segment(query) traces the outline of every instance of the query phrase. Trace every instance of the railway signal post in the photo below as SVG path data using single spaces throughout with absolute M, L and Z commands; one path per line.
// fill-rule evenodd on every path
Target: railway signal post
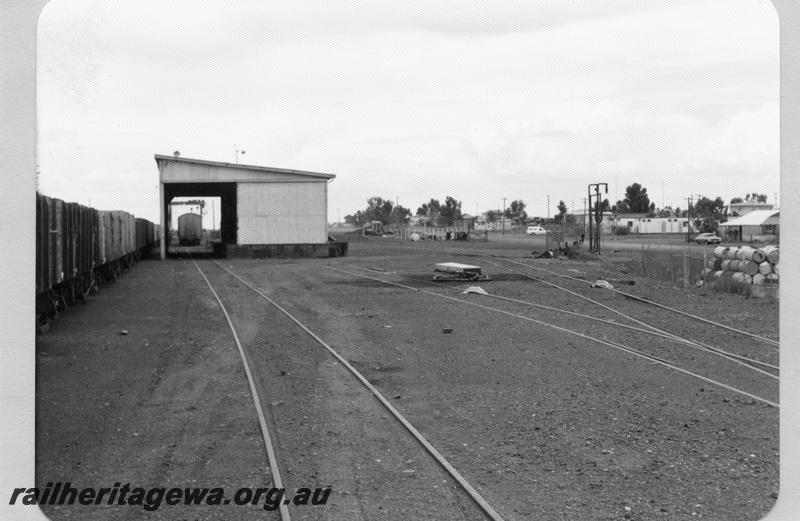
M 608 193 L 608 183 L 593 183 L 588 185 L 588 191 L 589 213 L 587 217 L 589 222 L 589 238 L 590 242 L 589 249 L 590 252 L 599 253 L 600 249 L 601 223 L 603 219 L 603 210 L 600 197 L 600 186 L 603 186 L 606 194 Z M 595 199 L 594 207 L 592 207 L 592 199 Z M 592 224 L 593 219 L 595 223 L 594 228 Z M 592 188 L 594 188 L 594 194 L 592 194 Z

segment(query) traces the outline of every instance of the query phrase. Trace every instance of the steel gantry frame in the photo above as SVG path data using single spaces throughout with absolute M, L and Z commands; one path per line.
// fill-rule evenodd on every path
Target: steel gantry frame
M 608 194 L 608 184 L 604 182 L 602 183 L 595 183 L 589 184 L 587 189 L 588 193 L 589 212 L 587 216 L 589 224 L 589 252 L 600 253 L 600 246 L 601 228 L 600 224 L 603 219 L 603 211 L 600 199 L 600 186 L 604 186 L 605 193 Z M 593 196 L 595 200 L 595 205 L 593 210 L 592 203 Z M 594 219 L 596 226 L 591 226 Z M 595 194 L 591 194 L 593 186 Z

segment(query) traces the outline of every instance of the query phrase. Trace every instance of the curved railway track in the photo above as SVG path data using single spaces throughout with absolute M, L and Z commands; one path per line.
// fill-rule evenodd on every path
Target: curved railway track
M 498 468 L 474 449 L 454 452 L 447 435 L 460 427 L 457 449 L 465 442 L 498 440 L 492 449 L 504 469 L 515 464 L 516 452 L 504 448 L 508 437 L 523 451 L 535 451 L 516 470 L 525 472 L 527 485 L 547 476 L 549 461 L 534 456 L 542 449 L 549 456 L 569 453 L 574 439 L 551 422 L 534 432 L 533 421 L 546 420 L 540 399 L 557 408 L 566 425 L 571 414 L 590 414 L 598 426 L 615 416 L 642 422 L 632 430 L 611 433 L 618 445 L 612 449 L 628 456 L 647 449 L 638 442 L 639 429 L 652 430 L 658 446 L 671 447 L 679 461 L 691 461 L 696 448 L 715 460 L 739 464 L 726 450 L 728 421 L 737 418 L 736 430 L 762 417 L 773 418 L 777 407 L 777 366 L 772 364 L 767 352 L 714 352 L 691 338 L 693 329 L 667 327 L 645 315 L 635 316 L 642 324 L 622 317 L 635 305 L 646 306 L 631 300 L 620 314 L 533 279 L 539 274 L 498 257 L 485 257 L 507 268 L 488 268 L 498 283 L 480 284 L 489 295 L 461 295 L 468 284 L 437 284 L 418 270 L 408 271 L 408 263 L 395 263 L 391 256 L 377 256 L 366 259 L 340 259 L 308 263 L 274 263 L 266 270 L 256 263 L 224 264 L 231 269 L 200 263 L 204 270 L 212 269 L 214 286 L 226 285 L 222 300 L 243 298 L 246 290 L 270 306 L 268 296 L 285 310 L 273 314 L 293 317 L 317 331 L 309 333 L 293 322 L 298 334 L 327 340 L 373 384 L 393 400 L 398 390 L 411 408 L 408 414 L 457 465 L 486 489 L 487 499 L 498 502 L 498 482 L 486 483 L 485 468 Z M 501 353 L 512 355 L 504 373 L 477 378 L 471 392 L 488 393 L 478 402 L 454 380 L 472 373 L 446 369 L 455 357 L 466 355 L 473 367 L 490 372 L 499 366 Z M 430 384 L 440 374 L 453 389 L 433 404 L 455 407 L 447 422 L 415 410 L 427 400 L 419 397 L 443 386 Z M 452 347 L 460 333 L 478 324 L 508 329 L 505 336 L 498 329 L 497 344 L 488 336 L 464 349 Z M 675 431 L 676 419 L 684 429 L 692 429 L 698 416 L 719 429 L 722 440 L 710 429 L 701 440 Z M 446 322 L 450 313 L 456 334 L 439 337 L 414 336 L 415 330 L 436 334 L 436 324 Z M 578 475 L 586 469 L 581 463 L 568 463 L 567 472 L 575 473 L 575 483 L 585 488 L 590 484 Z M 616 307 L 613 295 L 597 289 L 585 291 L 610 307 Z M 559 506 L 547 504 L 538 488 L 536 509 L 555 512 Z M 526 509 L 525 501 L 514 499 L 516 507 L 502 513 L 509 519 Z M 535 390 L 527 392 L 526 363 L 541 380 L 529 380 Z M 404 371 L 388 379 L 377 365 Z M 308 349 L 317 349 L 324 358 L 329 354 L 315 339 Z M 536 401 L 526 403 L 497 401 L 518 396 Z M 492 346 L 491 358 L 481 359 L 483 346 Z M 341 301 L 336 295 L 340 288 L 352 288 Z M 354 338 L 361 338 L 363 348 L 349 347 Z M 563 375 L 565 387 L 547 374 Z M 563 285 L 581 293 L 576 281 Z M 555 445 L 540 445 L 541 440 L 559 440 Z M 530 423 L 519 417 L 535 411 Z M 648 472 L 642 469 L 641 483 L 648 482 Z M 487 427 L 487 422 L 500 422 L 499 429 Z M 462 505 L 473 503 L 459 492 Z M 372 309 L 360 307 L 375 298 Z M 600 391 L 596 397 L 580 389 Z M 557 389 L 568 389 L 567 395 L 559 396 Z M 562 477 L 564 484 L 571 481 L 568 473 Z M 502 382 L 504 374 L 516 379 Z M 288 279 L 308 281 L 299 285 Z M 436 309 L 448 310 L 441 317 Z M 583 436 L 592 436 L 592 426 Z M 469 421 L 478 416 L 483 422 Z
M 531 276 L 530 274 L 492 261 L 487 261 L 501 268 L 524 276 L 575 296 L 607 310 L 639 325 L 646 329 L 636 328 L 640 331 L 646 332 L 706 351 L 715 353 L 721 357 L 747 364 L 754 369 L 777 379 L 777 375 L 769 372 L 760 370 L 752 366 L 760 366 L 771 369 L 775 372 L 779 372 L 779 367 L 775 364 L 730 352 L 703 342 L 675 334 L 636 318 L 628 314 L 589 297 L 540 278 Z M 526 267 L 531 267 L 522 263 L 514 262 Z M 624 291 L 619 293 L 627 295 Z M 584 281 L 582 279 L 574 279 Z
M 674 334 L 634 318 L 624 313 L 584 296 L 563 288 L 567 292 L 608 310 L 622 317 L 635 323 L 638 327 L 602 318 L 597 316 L 520 299 L 505 296 L 495 293 L 486 293 L 486 296 L 496 299 L 554 312 L 560 315 L 568 315 L 629 330 L 664 339 L 712 353 L 763 374 L 774 379 L 778 379 L 779 367 L 766 361 L 740 355 L 694 340 Z M 425 279 L 409 277 L 421 284 L 436 287 L 442 287 L 442 284 L 438 284 Z M 517 270 L 510 269 L 495 262 L 489 261 L 493 265 L 527 276 Z M 356 266 L 350 266 L 361 270 L 366 269 Z M 545 282 L 533 277 L 528 277 L 534 280 Z M 556 285 L 552 286 L 563 289 Z M 762 367 L 769 370 L 760 369 Z
M 610 296 L 619 295 L 623 299 L 605 298 L 605 304 L 585 295 L 581 290 L 592 285 L 592 281 L 551 270 L 512 258 L 504 256 L 469 252 L 456 248 L 444 248 L 435 250 L 456 256 L 473 259 L 480 259 L 508 272 L 517 274 L 583 300 L 640 325 L 644 328 L 660 332 L 665 335 L 674 337 L 676 341 L 692 344 L 699 348 L 717 352 L 721 355 L 737 359 L 751 365 L 756 365 L 774 374 L 779 370 L 777 364 L 779 341 L 686 312 L 634 294 L 616 289 L 605 290 L 605 294 Z M 724 349 L 690 338 L 698 327 L 713 329 L 721 342 L 728 347 Z M 555 283 L 547 276 L 556 276 L 579 285 L 573 289 Z M 408 245 L 389 245 L 389 249 L 408 251 L 424 251 L 423 249 Z M 653 308 L 666 310 L 655 320 L 654 316 L 636 319 L 637 315 L 647 314 Z M 677 335 L 666 330 L 677 324 L 686 331 Z M 678 321 L 667 319 L 666 316 L 673 313 L 680 317 Z M 761 344 L 762 348 L 757 348 L 756 344 Z
M 485 310 L 509 316 L 601 344 L 651 361 L 665 367 L 773 407 L 780 407 L 777 401 L 724 382 L 720 379 L 701 374 L 694 368 L 686 369 L 687 361 L 669 361 L 664 354 L 630 346 L 620 341 L 593 336 L 575 329 L 574 324 L 569 327 L 555 323 L 556 317 L 551 315 L 545 319 L 531 317 L 519 311 L 490 306 L 462 298 L 446 294 L 442 291 L 426 289 L 430 284 L 442 289 L 442 285 L 418 279 L 411 279 L 415 285 L 390 281 L 380 277 L 373 270 L 373 276 L 330 266 L 330 269 L 346 275 L 374 280 L 389 285 L 423 293 L 432 296 L 481 308 Z M 593 321 L 600 321 L 607 325 L 629 332 L 633 330 L 638 334 L 660 337 L 664 341 L 694 348 L 712 359 L 701 361 L 705 371 L 711 372 L 719 370 L 719 358 L 735 366 L 740 373 L 752 373 L 765 380 L 775 383 L 778 376 L 754 365 L 761 365 L 769 368 L 770 364 L 756 360 L 745 361 L 738 357 L 704 347 L 696 342 L 656 329 L 648 330 L 597 318 L 588 315 L 505 297 L 489 293 L 488 297 L 526 306 L 537 306 L 560 315 L 566 314 Z M 675 358 L 686 355 L 672 350 L 669 354 Z M 762 385 L 751 376 L 750 383 L 757 387 Z M 699 363 L 696 357 L 689 360 L 689 365 Z M 653 347 L 651 343 L 646 345 Z
M 346 359 L 305 324 L 263 291 L 230 269 L 212 259 L 211 262 L 250 291 L 268 303 L 314 340 L 316 344 L 323 348 L 357 380 L 403 427 L 406 431 L 467 495 L 482 512 L 486 518 L 495 521 L 503 521 L 503 518 L 455 468 L 389 401 L 385 396 Z M 254 381 L 253 371 L 248 363 L 247 347 L 242 344 L 230 314 L 208 277 L 195 260 L 191 259 L 195 267 L 205 281 L 225 316 L 240 353 L 258 417 L 271 472 L 276 487 L 281 488 L 285 487 L 284 480 L 279 469 L 283 466 L 278 457 L 274 441 L 275 435 L 270 433 L 261 400 Z M 286 504 L 280 504 L 281 521 L 290 521 L 290 515 Z
M 663 309 L 706 324 L 732 332 L 738 335 L 745 336 L 774 347 L 779 347 L 779 342 L 741 329 L 732 327 L 721 323 L 656 302 L 612 287 L 609 291 L 640 302 Z M 534 266 L 517 261 L 505 259 L 509 261 L 529 269 L 533 269 L 585 284 L 592 284 L 592 282 L 582 279 L 537 266 Z
M 738 328 L 669 306 L 663 304 L 656 301 L 614 288 L 609 291 L 631 300 L 667 311 L 691 320 L 732 334 L 741 338 L 742 336 L 750 338 L 764 344 L 775 348 L 779 347 L 779 341 Z M 538 266 L 534 266 L 505 256 L 484 253 L 468 252 L 462 249 L 454 248 L 442 248 L 437 251 L 468 258 L 478 258 L 490 261 L 499 259 L 522 266 L 528 269 L 535 270 L 579 283 L 583 286 L 592 284 L 591 281 Z M 384 246 L 388 249 L 395 249 L 405 251 L 425 251 L 414 246 L 397 244 Z M 524 259 L 530 259 L 529 255 L 525 256 Z M 554 287 L 558 286 L 550 282 Z

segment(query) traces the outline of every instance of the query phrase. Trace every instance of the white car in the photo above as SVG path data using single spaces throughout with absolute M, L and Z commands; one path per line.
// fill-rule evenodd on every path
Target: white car
M 540 226 L 528 226 L 527 231 L 526 229 L 526 234 L 533 236 L 546 234 L 547 230 Z

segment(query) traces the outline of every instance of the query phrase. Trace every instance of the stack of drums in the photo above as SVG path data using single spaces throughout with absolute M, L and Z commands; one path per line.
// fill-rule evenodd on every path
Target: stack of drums
M 755 248 L 749 246 L 735 247 L 718 246 L 714 251 L 714 258 L 708 260 L 702 274 L 705 281 L 727 279 L 746 284 L 762 285 L 779 283 L 779 248 L 773 245 Z

